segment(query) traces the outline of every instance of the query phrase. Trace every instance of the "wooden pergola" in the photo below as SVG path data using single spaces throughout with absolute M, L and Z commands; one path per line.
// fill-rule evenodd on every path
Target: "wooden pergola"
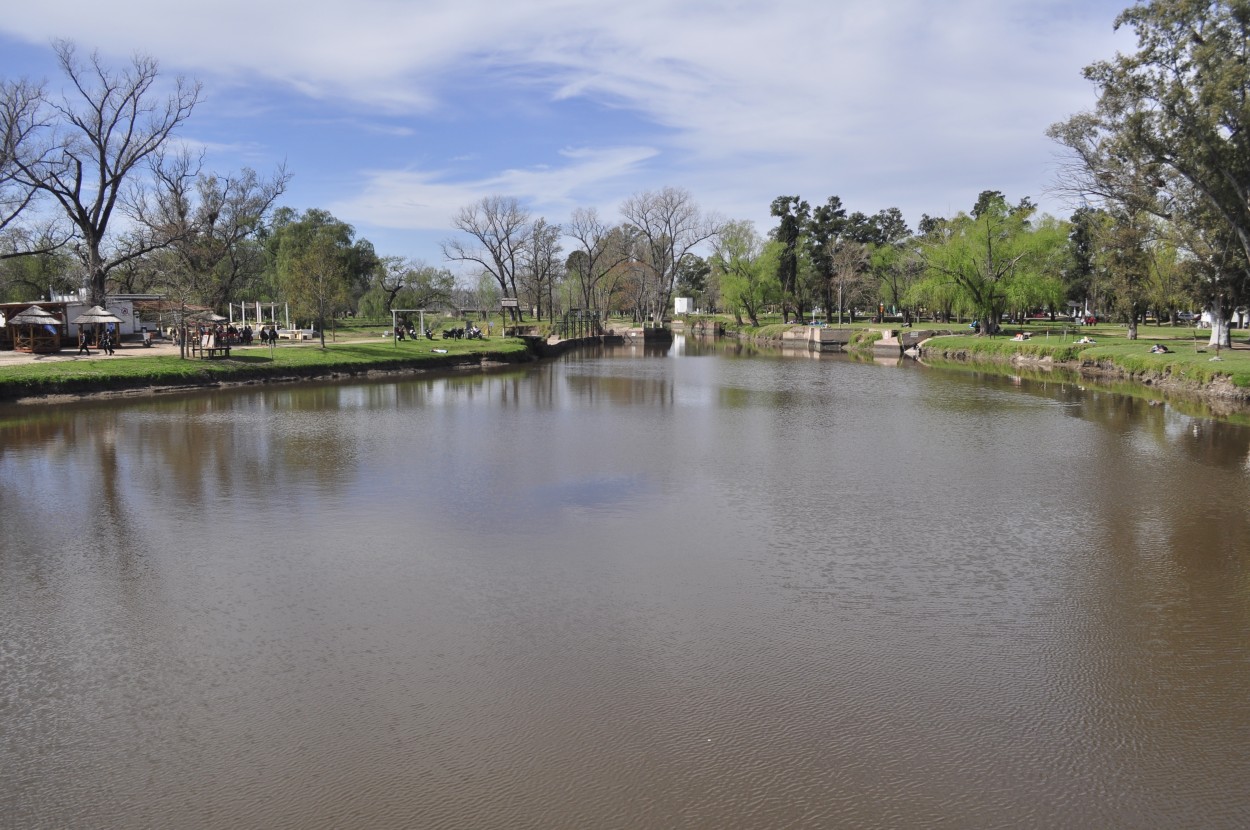
M 61 307 L 62 315 L 58 315 L 37 304 L 33 304 L 16 314 L 6 317 L 6 324 L 15 350 L 31 353 L 47 354 L 59 352 L 62 347 L 62 339 L 64 304 L 56 303 Z

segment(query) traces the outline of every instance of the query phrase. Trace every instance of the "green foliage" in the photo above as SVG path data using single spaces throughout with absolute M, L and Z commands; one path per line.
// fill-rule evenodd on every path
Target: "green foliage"
M 799 258 L 802 238 L 806 231 L 806 226 L 809 222 L 810 210 L 808 203 L 797 196 L 782 196 L 775 199 L 770 207 L 771 214 L 779 219 L 779 225 L 772 233 L 772 238 L 782 246 L 778 256 L 778 279 L 783 300 L 788 307 L 797 303 L 800 268 Z
M 713 275 L 717 279 L 722 303 L 737 314 L 746 314 L 752 326 L 759 326 L 759 315 L 764 306 L 780 299 L 782 292 L 779 277 L 780 262 L 785 250 L 783 243 L 776 241 L 764 242 L 749 221 L 728 222 L 716 242 L 709 264 Z
M 1052 220 L 1044 219 L 1037 228 L 1029 221 L 1034 209 L 1027 199 L 1014 207 L 995 191 L 987 191 L 979 198 L 972 215 L 961 213 L 922 239 L 922 256 L 925 268 L 925 279 L 912 296 L 933 305 L 947 303 L 954 308 L 971 310 L 983 323 L 983 333 L 990 334 L 997 330 L 1002 314 L 1009 309 L 1050 302 L 1057 303 L 1062 298 L 1060 252 L 1066 245 L 1067 231 Z
M 323 347 L 325 321 L 338 312 L 347 309 L 356 296 L 355 291 L 362 284 L 367 285 L 370 276 L 379 263 L 370 243 L 354 241 L 354 229 L 323 210 L 312 209 L 299 216 L 286 207 L 277 211 L 273 231 L 268 242 L 279 286 L 296 316 L 314 317 L 322 334 Z
M 1049 135 L 1072 151 L 1066 178 L 1071 192 L 1094 199 L 1121 224 L 1141 224 L 1141 213 L 1154 214 L 1170 226 L 1168 234 L 1187 249 L 1187 260 L 1196 264 L 1195 291 L 1216 318 L 1212 340 L 1228 342 L 1223 323 L 1228 311 L 1250 299 L 1250 125 L 1250 5 L 1244 0 L 1143 0 L 1130 6 L 1116 21 L 1116 27 L 1131 27 L 1137 38 L 1137 50 L 1086 67 L 1085 74 L 1098 88 L 1098 100 L 1094 111 L 1080 113 L 1050 128 Z M 1119 304 L 1134 305 L 1132 298 Z

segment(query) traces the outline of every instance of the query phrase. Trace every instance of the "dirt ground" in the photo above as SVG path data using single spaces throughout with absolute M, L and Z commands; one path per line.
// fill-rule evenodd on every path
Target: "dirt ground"
M 90 356 L 78 354 L 76 344 L 54 354 L 33 354 L 11 350 L 0 350 L 0 371 L 3 367 L 13 365 L 51 363 L 70 361 L 83 361 L 114 360 L 135 357 L 147 357 L 161 355 L 178 355 L 179 347 L 170 340 L 157 340 L 148 348 L 136 341 L 127 341 L 116 347 L 114 356 L 107 355 L 102 351 L 92 347 Z M 240 346 L 232 347 L 232 351 L 245 352 L 251 350 L 269 348 L 258 344 L 246 347 Z M 285 343 L 279 348 L 297 345 L 293 343 Z

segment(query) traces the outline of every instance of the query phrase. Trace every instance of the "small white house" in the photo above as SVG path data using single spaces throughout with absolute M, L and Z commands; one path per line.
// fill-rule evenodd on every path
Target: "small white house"
M 694 313 L 694 302 L 692 298 L 684 297 L 676 297 L 674 300 L 675 307 L 673 312 L 678 315 Z

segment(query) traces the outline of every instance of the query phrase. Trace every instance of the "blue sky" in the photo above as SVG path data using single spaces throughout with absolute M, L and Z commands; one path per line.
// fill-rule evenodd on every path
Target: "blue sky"
M 1085 64 L 1134 48 L 1130 35 L 1111 26 L 1129 0 L 638 0 L 628 3 L 558 0 L 425 2 L 421 0 L 220 0 L 192 7 L 149 0 L 47 0 L 7 9 L 0 19 L 0 75 L 62 83 L 49 44 L 63 37 L 121 67 L 136 51 L 157 58 L 165 75 L 194 77 L 203 84 L 204 96 L 179 138 L 205 151 L 206 168 L 225 173 L 248 165 L 264 175 L 283 163 L 294 177 L 281 203 L 299 209 L 321 207 L 350 223 L 384 255 L 400 255 L 443 266 L 439 242 L 454 234 L 449 220 L 459 208 L 489 194 L 511 195 L 552 223 L 564 222 L 575 207 L 596 207 L 603 218 L 617 221 L 621 202 L 632 194 L 671 185 L 688 189 L 702 208 L 726 218 L 755 220 L 762 233 L 774 226 L 767 207 L 775 196 L 797 194 L 815 204 L 837 194 L 849 209 L 870 213 L 897 206 L 913 227 L 922 214 L 947 215 L 970 208 L 980 190 L 998 189 L 1014 201 L 1027 195 L 1058 216 L 1072 209 L 1046 192 L 1055 177 L 1058 148 L 1043 135 L 1047 126 L 1093 104 L 1093 90 L 1080 74 Z

